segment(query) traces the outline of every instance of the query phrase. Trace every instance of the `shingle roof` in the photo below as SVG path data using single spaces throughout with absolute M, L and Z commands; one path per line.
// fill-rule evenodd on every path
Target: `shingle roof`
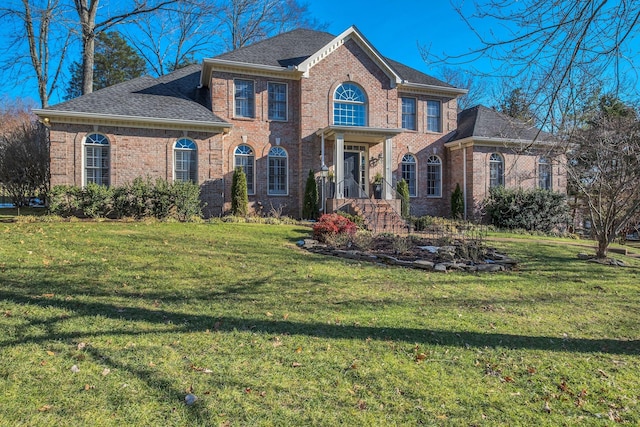
M 470 137 L 499 139 L 520 140 L 553 141 L 553 136 L 547 132 L 541 131 L 536 127 L 510 117 L 493 109 L 480 105 L 462 111 L 458 115 L 458 126 L 456 130 L 449 140 L 449 142 Z
M 45 108 L 49 110 L 126 116 L 213 122 L 224 122 L 221 118 L 212 113 L 210 96 L 208 89 L 198 89 L 200 70 L 200 65 L 191 65 L 164 76 L 157 78 L 145 76 L 111 86 L 71 100 Z
M 279 66 L 284 68 L 299 65 L 337 37 L 326 32 L 304 29 L 297 29 L 217 56 L 213 58 L 240 62 L 258 65 Z M 388 65 L 395 70 L 402 79 L 412 83 L 416 83 L 451 88 L 455 88 L 453 86 L 389 58 L 384 58 Z
M 285 67 L 298 65 L 310 56 L 315 53 L 335 38 L 335 36 L 325 32 L 303 29 L 297 29 L 270 38 L 214 57 L 214 59 L 222 59 L 260 65 L 278 66 Z

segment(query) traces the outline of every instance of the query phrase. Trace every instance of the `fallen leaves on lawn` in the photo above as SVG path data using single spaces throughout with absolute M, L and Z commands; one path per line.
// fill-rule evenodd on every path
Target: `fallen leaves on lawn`
M 78 366 L 77 365 L 73 365 L 70 369 L 73 373 L 78 373 L 80 370 Z
M 46 404 L 37 409 L 40 412 L 46 412 L 50 410 L 53 406 L 49 404 Z
M 104 368 L 102 372 L 102 376 L 107 376 L 112 371 L 108 368 Z
M 297 368 L 297 367 L 301 367 L 302 365 L 302 364 L 297 362 L 293 362 L 292 365 L 292 367 Z

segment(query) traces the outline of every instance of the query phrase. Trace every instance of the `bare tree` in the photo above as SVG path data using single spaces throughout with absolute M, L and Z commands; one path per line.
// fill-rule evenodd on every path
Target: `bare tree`
M 614 97 L 602 97 L 598 113 L 590 117 L 586 127 L 576 130 L 571 136 L 570 141 L 573 145 L 567 166 L 568 173 L 579 199 L 584 206 L 591 223 L 592 230 L 598 243 L 597 257 L 605 258 L 609 244 L 636 219 L 640 210 L 640 127 L 635 110 L 625 106 Z
M 46 194 L 49 183 L 49 139 L 46 127 L 37 121 L 29 121 L 1 136 L 0 141 L 0 183 L 19 212 L 20 207 L 28 205 L 30 196 Z
M 24 84 L 28 75 L 36 78 L 38 94 L 42 107 L 46 107 L 53 92 L 57 88 L 70 42 L 70 37 L 64 26 L 64 9 L 59 0 L 22 0 L 20 1 L 10 1 L 0 8 L 0 18 L 4 41 L 5 60 L 2 66 L 2 71 L 7 73 L 10 80 Z
M 487 92 L 488 84 L 487 80 L 483 79 L 472 73 L 459 68 L 443 66 L 439 70 L 439 74 L 444 81 L 459 88 L 468 89 L 467 93 L 457 98 L 458 111 L 460 111 L 480 104 L 487 99 Z
M 606 89 L 615 92 L 635 85 L 622 83 L 629 70 L 634 70 L 634 56 L 639 54 L 633 44 L 638 39 L 640 18 L 640 2 L 633 0 L 621 0 L 614 2 L 603 0 L 557 0 L 541 2 L 536 0 L 478 0 L 473 3 L 474 13 L 467 13 L 461 1 L 455 0 L 454 6 L 462 18 L 476 35 L 480 43 L 479 47 L 466 52 L 440 59 L 450 62 L 460 61 L 468 62 L 480 57 L 501 65 L 492 72 L 494 76 L 512 79 L 525 79 L 530 82 L 531 91 L 528 95 L 533 107 L 539 109 L 538 116 L 545 126 L 560 127 L 563 117 L 572 107 L 579 96 L 589 91 L 589 85 L 607 83 Z M 481 32 L 478 28 L 493 28 L 493 31 Z
M 99 3 L 99 0 L 74 0 L 74 5 L 79 19 L 82 50 L 83 94 L 91 93 L 93 89 L 93 74 L 95 43 L 96 36 L 101 32 L 106 31 L 116 25 L 133 20 L 141 15 L 157 11 L 175 4 L 181 0 L 136 0 L 131 4 L 127 4 L 123 7 L 108 14 L 106 18 L 101 21 L 96 21 Z M 115 4 L 123 4 L 119 2 Z
M 226 32 L 222 35 L 226 46 L 230 51 L 277 34 L 297 28 L 313 28 L 320 29 L 325 26 L 316 21 L 308 18 L 308 6 L 299 2 L 299 0 L 222 0 L 220 18 Z
M 214 41 L 218 34 L 220 23 L 217 17 L 218 8 L 216 3 L 206 1 L 182 2 L 174 6 L 171 10 L 161 9 L 153 13 L 145 14 L 139 17 L 129 29 L 127 33 L 129 39 L 147 63 L 155 75 L 162 75 L 195 61 L 196 55 L 212 55 L 215 50 Z

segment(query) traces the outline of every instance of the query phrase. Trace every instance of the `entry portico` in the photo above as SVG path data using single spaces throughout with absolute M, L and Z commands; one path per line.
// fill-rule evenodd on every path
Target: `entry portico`
M 388 200 L 393 198 L 392 178 L 393 150 L 393 138 L 404 131 L 398 128 L 380 128 L 330 125 L 315 132 L 321 139 L 321 159 L 323 167 L 327 167 L 325 160 L 325 141 L 333 141 L 333 155 L 334 163 L 333 168 L 336 187 L 333 197 L 337 199 L 352 198 L 364 198 L 369 197 L 369 153 L 370 147 L 379 144 L 383 144 L 382 155 L 382 170 L 383 184 L 381 198 Z

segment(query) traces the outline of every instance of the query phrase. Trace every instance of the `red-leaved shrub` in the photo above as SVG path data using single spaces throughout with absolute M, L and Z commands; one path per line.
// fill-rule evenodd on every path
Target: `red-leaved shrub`
M 326 242 L 328 236 L 332 236 L 338 234 L 347 234 L 352 235 L 356 233 L 357 225 L 350 220 L 336 213 L 322 215 L 318 221 L 313 227 L 313 235 L 315 239 L 322 242 Z

